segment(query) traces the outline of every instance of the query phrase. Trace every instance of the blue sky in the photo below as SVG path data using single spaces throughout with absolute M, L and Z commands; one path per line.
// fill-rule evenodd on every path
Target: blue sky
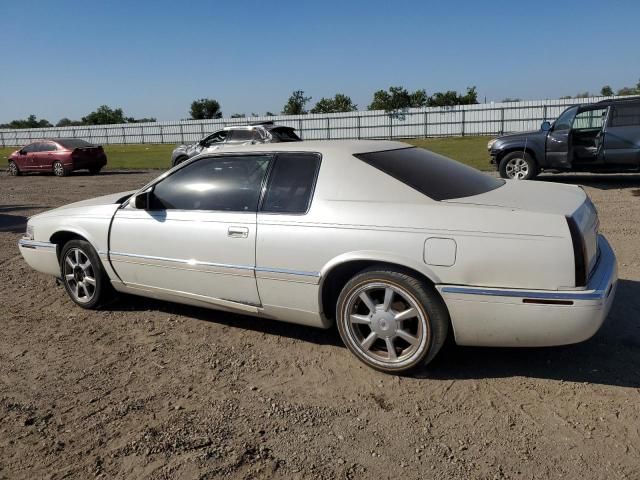
M 338 92 L 347 94 L 364 110 L 375 90 L 395 85 L 432 92 L 476 85 L 481 99 L 500 101 L 507 96 L 529 99 L 554 98 L 587 90 L 596 92 L 606 83 L 616 88 L 637 83 L 640 76 L 640 1 L 554 1 L 522 2 L 508 1 L 332 1 L 152 1 L 59 1 L 0 0 L 2 67 L 0 71 L 0 123 L 34 114 L 54 122 L 65 116 L 75 120 L 103 104 L 122 107 L 127 115 L 172 120 L 187 117 L 190 101 L 204 96 L 219 99 L 224 113 L 280 111 L 291 91 L 302 88 L 315 101 Z

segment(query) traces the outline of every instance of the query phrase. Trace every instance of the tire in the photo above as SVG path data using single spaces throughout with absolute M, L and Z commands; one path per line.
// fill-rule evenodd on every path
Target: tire
M 90 168 L 89 171 L 91 175 L 98 175 L 100 172 L 102 167 L 97 167 L 95 168 Z
M 56 161 L 53 165 L 53 172 L 55 176 L 62 177 L 67 176 L 68 174 L 67 170 L 65 169 L 63 165 L 60 161 Z
M 63 246 L 60 257 L 60 268 L 63 284 L 68 295 L 74 303 L 85 309 L 95 309 L 107 302 L 112 297 L 113 291 L 112 287 L 100 260 L 93 247 L 86 240 L 71 240 Z
M 516 151 L 505 155 L 501 160 L 499 166 L 499 172 L 501 177 L 505 179 L 526 180 L 530 180 L 534 178 L 538 175 L 539 171 L 537 163 L 529 153 L 521 151 Z
M 175 159 L 173 166 L 176 166 L 187 160 L 188 160 L 189 157 L 185 156 L 181 156 Z
M 10 176 L 19 176 L 22 174 L 21 173 L 17 165 L 14 161 L 9 161 L 8 168 L 8 172 Z
M 449 323 L 449 315 L 445 305 L 433 288 L 410 273 L 399 270 L 389 270 L 373 267 L 354 276 L 343 288 L 339 296 L 336 308 L 337 325 L 341 338 L 348 349 L 361 361 L 372 368 L 385 373 L 405 374 L 418 367 L 428 364 L 435 357 L 447 338 Z

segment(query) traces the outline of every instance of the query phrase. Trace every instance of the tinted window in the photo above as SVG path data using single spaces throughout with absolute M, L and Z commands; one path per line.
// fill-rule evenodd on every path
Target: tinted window
M 256 211 L 263 181 L 270 157 L 264 155 L 256 156 L 234 156 L 205 158 L 189 164 L 155 185 L 152 197 L 152 209 L 157 210 L 171 209 L 194 210 L 212 210 L 245 212 Z
M 24 147 L 22 150 L 25 153 L 32 153 L 36 151 L 36 146 L 39 144 L 35 143 L 33 143 Z
M 602 128 L 607 111 L 607 108 L 601 108 L 599 109 L 594 109 L 583 111 L 577 114 L 574 119 L 572 129 L 583 129 Z
M 287 153 L 278 155 L 273 169 L 270 175 L 269 182 L 261 210 L 265 212 L 286 213 L 305 213 L 309 206 L 320 161 L 319 155 L 302 153 Z
M 444 200 L 465 197 L 485 193 L 501 186 L 506 182 L 482 173 L 477 170 L 445 157 L 423 149 L 414 147 L 402 149 L 360 154 L 354 155 L 358 158 L 375 167 L 429 197 L 435 200 Z
M 567 130 L 571 128 L 577 109 L 577 107 L 572 107 L 563 112 L 553 124 L 553 131 L 562 130 Z
M 55 144 L 49 142 L 41 144 L 41 148 L 40 151 L 53 151 L 57 150 L 57 146 Z
M 270 130 L 270 134 L 271 134 L 273 138 L 273 142 L 283 142 L 300 141 L 301 139 L 295 134 L 294 129 L 290 128 L 285 128 L 281 127 L 279 128 L 275 128 Z
M 232 130 L 230 136 L 230 141 L 249 141 L 253 139 L 254 138 L 253 131 L 251 130 Z
M 31 151 L 35 153 L 36 152 L 41 152 L 46 151 L 46 144 L 42 142 L 39 142 L 32 145 L 32 149 Z
M 71 149 L 87 147 L 94 147 L 95 145 L 91 143 L 84 140 L 78 139 L 57 139 L 57 143 L 67 149 Z
M 618 105 L 614 107 L 611 124 L 612 127 L 633 126 L 640 126 L 640 102 L 639 104 L 623 105 Z
M 224 142 L 227 138 L 228 132 L 224 130 L 216 132 L 208 137 L 202 142 L 205 146 L 209 146 L 210 145 Z

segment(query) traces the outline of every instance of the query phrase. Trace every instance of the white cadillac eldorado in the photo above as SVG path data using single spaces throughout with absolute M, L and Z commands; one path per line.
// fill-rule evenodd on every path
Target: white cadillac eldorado
M 367 365 L 385 372 L 403 372 L 432 360 L 450 333 L 459 345 L 492 346 L 548 346 L 575 343 L 588 339 L 599 330 L 613 302 L 617 278 L 616 258 L 606 239 L 598 233 L 598 214 L 583 190 L 577 186 L 498 179 L 426 150 L 388 141 L 328 141 L 255 145 L 201 155 L 175 167 L 135 193 L 110 195 L 57 208 L 30 218 L 25 237 L 18 242 L 23 257 L 34 269 L 60 278 L 72 301 L 87 309 L 103 305 L 113 290 L 323 328 L 336 324 L 346 347 Z

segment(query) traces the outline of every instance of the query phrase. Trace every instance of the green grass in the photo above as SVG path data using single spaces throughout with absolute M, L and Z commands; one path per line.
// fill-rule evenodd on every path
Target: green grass
M 481 170 L 492 170 L 486 148 L 488 140 L 492 137 L 480 136 L 482 137 L 454 137 L 404 140 L 407 143 L 431 150 L 459 161 Z M 150 144 L 138 145 L 108 145 L 104 146 L 108 159 L 107 169 L 167 169 L 170 165 L 171 152 L 175 148 L 175 144 L 157 145 Z M 10 153 L 14 151 L 16 147 L 0 148 L 0 159 L 6 159 Z

